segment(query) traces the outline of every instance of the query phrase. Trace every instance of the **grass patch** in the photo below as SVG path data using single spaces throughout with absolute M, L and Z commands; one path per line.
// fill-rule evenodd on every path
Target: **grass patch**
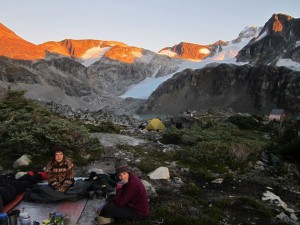
M 188 182 L 190 183 L 184 184 L 183 188 L 182 193 L 188 196 L 196 197 L 200 197 L 199 196 L 201 192 L 201 188 L 196 185 L 196 184 L 192 182 Z
M 181 149 L 172 154 L 173 159 L 195 171 L 199 174 L 207 174 L 206 177 L 210 176 L 207 172 L 227 174 L 231 170 L 236 170 L 243 171 L 247 170 L 249 163 L 257 160 L 262 149 L 268 144 L 268 140 L 263 137 L 263 133 L 258 132 L 254 132 L 250 130 L 242 130 L 228 122 L 217 122 L 211 123 L 210 126 L 198 127 L 191 129 L 184 129 L 178 130 L 173 128 L 166 131 L 161 140 L 164 143 L 181 145 Z

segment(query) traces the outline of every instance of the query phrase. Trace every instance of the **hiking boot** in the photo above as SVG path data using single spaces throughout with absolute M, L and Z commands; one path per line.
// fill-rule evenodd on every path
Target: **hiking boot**
M 95 217 L 95 220 L 98 225 L 110 224 L 114 222 L 114 219 L 109 217 L 108 217 L 99 216 Z

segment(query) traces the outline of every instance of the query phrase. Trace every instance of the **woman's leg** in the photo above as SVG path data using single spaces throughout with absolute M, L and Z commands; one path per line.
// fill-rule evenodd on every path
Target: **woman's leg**
M 117 206 L 113 203 L 107 203 L 101 212 L 100 216 L 107 217 L 111 217 L 117 219 L 133 219 L 137 218 L 137 215 L 134 209 L 129 207 L 119 207 Z

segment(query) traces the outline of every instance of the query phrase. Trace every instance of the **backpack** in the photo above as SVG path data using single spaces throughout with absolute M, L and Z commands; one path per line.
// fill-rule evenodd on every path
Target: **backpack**
M 90 198 L 93 198 L 95 195 L 98 199 L 98 197 L 102 196 L 106 198 L 110 193 L 114 191 L 115 188 L 118 181 L 115 174 L 98 174 L 95 172 L 91 172 L 88 179 L 84 180 L 91 184 L 88 190 L 89 192 Z

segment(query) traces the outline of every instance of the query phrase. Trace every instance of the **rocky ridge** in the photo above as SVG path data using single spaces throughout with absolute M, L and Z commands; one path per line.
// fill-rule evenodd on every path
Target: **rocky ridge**
M 112 109 L 117 109 L 121 105 L 128 103 L 128 101 L 117 97 L 124 92 L 128 86 L 138 83 L 148 77 L 157 77 L 164 76 L 177 70 L 180 60 L 158 55 L 150 51 L 143 50 L 143 55 L 139 56 L 134 62 L 130 63 L 120 61 L 104 57 L 88 67 L 85 66 L 73 59 L 52 53 L 48 53 L 47 58 L 34 61 L 17 60 L 0 57 L 0 87 L 5 88 L 9 87 L 28 90 L 26 96 L 43 101 L 52 101 L 75 108 L 83 108 L 91 110 L 97 110 L 109 107 Z
M 300 80 L 299 72 L 293 71 L 283 67 L 265 66 L 240 66 L 224 64 L 214 66 L 196 70 L 187 69 L 175 75 L 167 81 L 151 94 L 144 106 L 139 109 L 139 113 L 152 114 L 167 114 L 183 112 L 193 110 L 207 110 L 211 108 L 230 109 L 236 112 L 247 112 L 253 114 L 269 114 L 272 109 L 278 107 L 286 109 L 289 113 L 294 114 L 298 113 L 300 104 L 298 96 L 300 95 Z

